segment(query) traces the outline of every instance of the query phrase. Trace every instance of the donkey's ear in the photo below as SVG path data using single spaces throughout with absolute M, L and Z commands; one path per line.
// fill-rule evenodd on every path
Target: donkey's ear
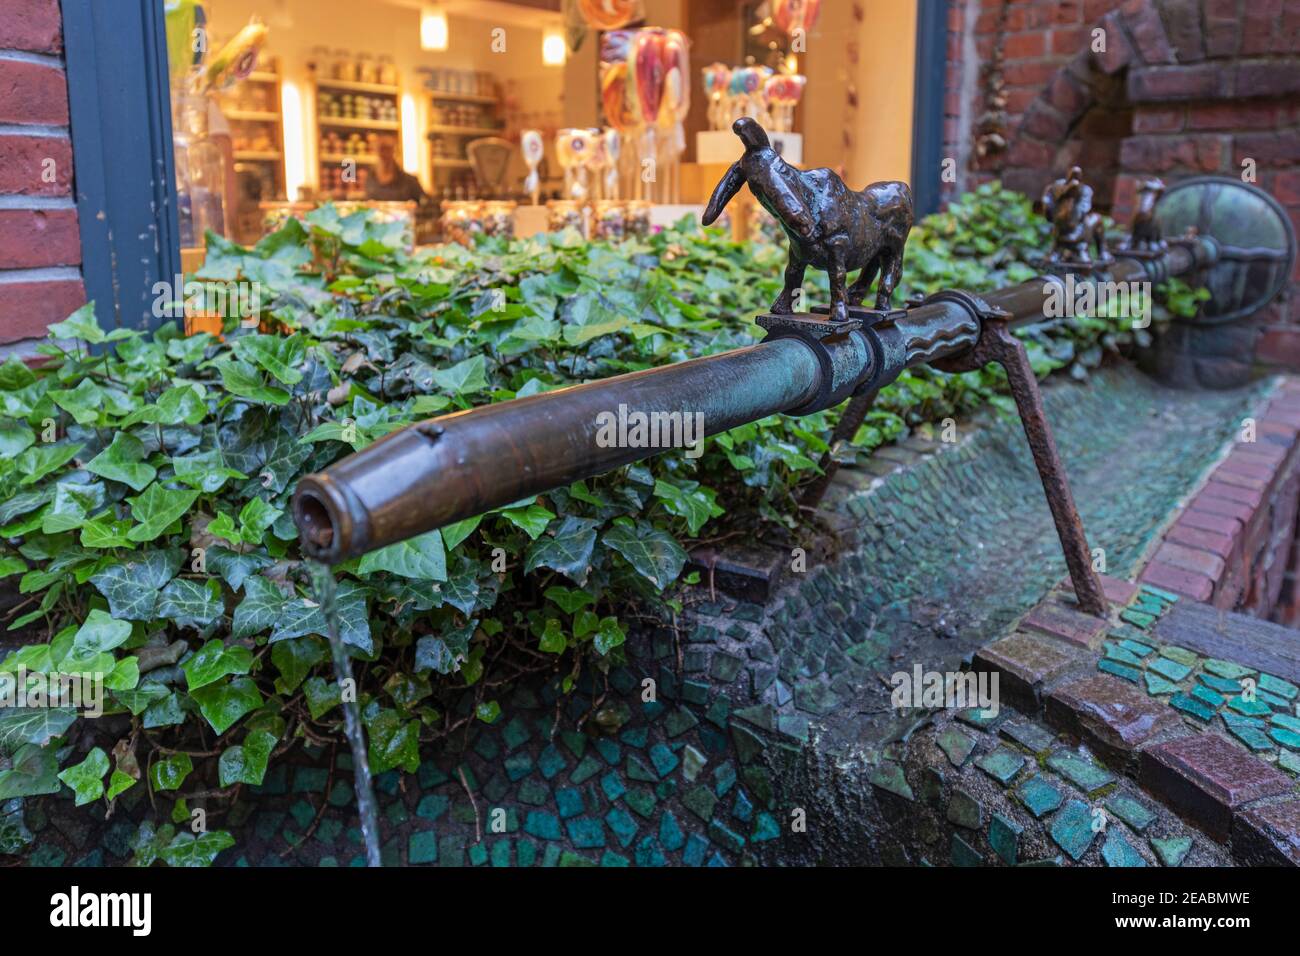
M 706 226 L 711 225 L 719 216 L 727 204 L 747 181 L 738 162 L 733 164 L 719 182 L 712 195 L 702 217 L 702 224 Z

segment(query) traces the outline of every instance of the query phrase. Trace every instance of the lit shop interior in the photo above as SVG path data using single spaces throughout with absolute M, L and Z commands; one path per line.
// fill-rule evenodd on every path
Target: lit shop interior
M 741 115 L 759 119 L 785 157 L 797 165 L 835 167 L 856 187 L 883 178 L 910 179 L 916 0 L 840 3 L 815 0 L 516 0 L 160 0 L 166 13 L 181 240 L 187 268 L 201 263 L 208 232 L 246 245 L 326 201 L 344 213 L 365 205 L 407 224 L 410 245 L 469 240 L 475 233 L 522 236 L 574 227 L 590 238 L 613 238 L 654 229 L 701 209 L 715 183 L 744 149 L 729 127 Z M 728 225 L 741 238 L 765 216 L 753 203 L 734 206 Z

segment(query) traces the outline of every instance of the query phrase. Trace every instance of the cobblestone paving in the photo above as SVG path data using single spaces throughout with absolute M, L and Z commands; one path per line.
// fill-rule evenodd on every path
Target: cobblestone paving
M 472 720 L 411 777 L 391 772 L 378 778 L 386 863 L 422 865 L 730 865 L 757 862 L 973 862 L 993 859 L 967 835 L 951 842 L 951 857 L 900 853 L 894 828 L 909 825 L 878 793 L 906 777 L 888 758 L 917 720 L 893 717 L 882 677 L 915 664 L 952 670 L 976 648 L 1005 632 L 1064 573 L 1054 533 L 1017 421 L 982 424 L 967 440 L 875 482 L 862 472 L 841 490 L 835 513 L 861 531 L 852 548 L 835 562 L 791 578 L 771 607 L 717 602 L 696 604 L 680 638 L 666 630 L 629 639 L 627 664 L 599 685 L 584 674 L 576 693 L 561 701 L 554 682 L 517 687 L 492 727 Z M 1131 569 L 1163 520 L 1260 395 L 1260 388 L 1221 393 L 1174 393 L 1123 369 L 1102 373 L 1088 385 L 1049 389 L 1047 407 L 1094 545 L 1104 546 L 1112 574 Z M 231 829 L 239 842 L 217 862 L 238 865 L 361 865 L 362 857 L 347 755 L 309 747 L 296 753 L 209 825 Z M 149 802 L 138 787 L 124 796 L 113 820 L 97 820 L 65 799 L 39 801 L 0 819 L 0 845 L 33 836 L 28 861 L 39 865 L 120 863 L 130 859 L 140 817 L 149 815 Z M 1030 779 L 999 752 L 970 756 L 971 765 L 1022 790 Z M 1108 862 L 1162 851 L 1107 839 L 1100 844 Z M 1066 790 L 1062 828 L 1081 826 L 1075 792 Z M 1017 822 L 1003 811 L 994 838 L 1005 847 Z M 1015 859 L 1056 859 L 1031 839 Z M 1078 854 L 1052 835 L 1052 846 L 1087 862 L 1091 844 Z M 644 678 L 656 680 L 656 700 L 641 698 Z M 1163 825 L 1153 831 L 1181 841 L 1183 831 Z M 1049 766 L 1038 775 L 1052 788 L 1058 772 Z M 974 809 L 948 810 L 969 823 Z M 803 813 L 808 832 L 791 831 Z M 952 752 L 972 749 L 949 737 Z M 996 728 L 968 728 L 992 738 Z

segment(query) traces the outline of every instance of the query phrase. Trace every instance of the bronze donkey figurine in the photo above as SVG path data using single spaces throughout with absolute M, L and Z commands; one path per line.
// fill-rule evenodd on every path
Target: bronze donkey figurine
M 850 190 L 835 172 L 825 168 L 801 170 L 785 162 L 771 146 L 766 130 L 752 118 L 742 117 L 731 127 L 746 147 L 743 157 L 730 167 L 714 191 L 701 220 L 705 226 L 712 223 L 746 182 L 758 202 L 778 221 L 789 240 L 789 257 L 784 276 L 784 288 L 770 309 L 774 314 L 791 314 L 795 290 L 801 287 L 807 266 L 828 272 L 832 300 L 829 318 L 839 321 L 847 320 L 849 305 L 860 305 L 878 271 L 881 275 L 875 309 L 887 311 L 901 274 L 905 242 L 913 223 L 912 192 L 906 183 L 895 181 L 877 182 L 859 191 Z M 856 280 L 846 288 L 848 271 L 862 270 Z

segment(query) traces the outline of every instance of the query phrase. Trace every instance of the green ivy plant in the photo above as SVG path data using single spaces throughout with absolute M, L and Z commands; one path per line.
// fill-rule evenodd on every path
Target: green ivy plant
M 0 369 L 0 575 L 19 596 L 5 618 L 11 651 L 0 651 L 0 679 L 83 672 L 103 675 L 104 715 L 87 718 L 57 693 L 46 708 L 0 707 L 0 854 L 25 843 L 20 801 L 69 789 L 80 806 L 147 790 L 157 806 L 171 800 L 171 820 L 143 826 L 135 844 L 139 864 L 206 865 L 232 841 L 226 832 L 191 833 L 189 802 L 199 800 L 219 814 L 220 799 L 262 782 L 271 763 L 293 745 L 341 737 L 340 690 L 331 675 L 324 622 L 296 543 L 288 502 L 297 479 L 420 419 L 751 344 L 760 333 L 752 320 L 778 292 L 784 249 L 738 243 L 688 224 L 616 245 L 586 242 L 572 234 L 405 253 L 396 227 L 326 205 L 245 249 L 212 235 L 200 280 L 260 284 L 260 329 L 229 322 L 222 338 L 165 325 L 152 334 L 100 328 L 90 304 L 52 328 L 37 368 L 10 357 Z M 631 615 L 669 615 L 690 545 L 754 524 L 795 527 L 797 487 L 814 476 L 838 410 L 798 419 L 775 416 L 711 439 L 699 460 L 670 453 L 419 536 L 336 567 L 341 636 L 355 660 L 372 770 L 417 770 L 422 749 L 471 720 L 496 721 L 501 709 L 490 688 L 540 670 L 561 675 L 567 691 L 586 667 L 602 672 L 620 658 Z M 1024 254 L 1042 248 L 1043 231 L 1022 196 L 983 186 L 917 226 L 908 250 L 906 295 L 953 285 L 980 291 L 1029 277 Z M 1000 382 L 991 372 L 952 376 L 915 369 L 885 391 L 854 444 L 869 450 L 908 429 L 998 398 Z M 1094 361 L 1079 352 L 1120 347 L 1113 323 L 1079 322 L 1032 330 L 1027 337 L 1038 371 Z M 447 706 L 468 687 L 477 696 L 468 717 Z

